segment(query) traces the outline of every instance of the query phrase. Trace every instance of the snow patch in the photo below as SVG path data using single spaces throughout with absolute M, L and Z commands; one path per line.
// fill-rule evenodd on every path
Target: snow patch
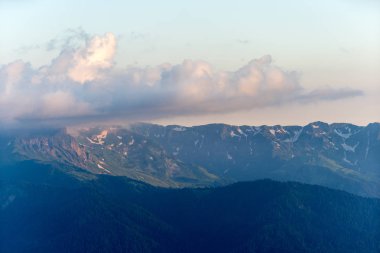
M 284 142 L 288 142 L 292 143 L 296 142 L 299 138 L 303 130 L 303 128 L 300 128 L 302 129 L 298 131 L 294 131 L 294 136 L 291 138 L 284 140 Z
M 272 144 L 273 144 L 275 149 L 280 149 L 281 146 L 280 145 L 278 142 L 272 142 Z
M 99 163 L 97 164 L 98 168 L 99 168 L 107 172 L 108 173 L 112 173 L 110 171 L 105 168 L 100 164 Z
M 237 134 L 233 131 L 230 131 L 230 135 L 233 139 L 233 137 L 237 137 L 240 138 L 241 136 Z
M 237 129 L 238 133 L 242 135 L 247 136 L 240 128 L 239 126 Z
M 283 134 L 288 133 L 286 130 L 281 127 L 281 128 L 276 130 L 276 134 L 277 133 Z
M 356 147 L 359 145 L 359 141 L 356 145 L 352 146 L 348 145 L 345 143 L 341 144 L 345 151 L 355 152 Z
M 303 132 L 303 128 L 301 128 L 301 130 L 293 132 L 296 134 L 293 136 L 293 142 L 296 142 L 299 138 L 302 132 Z
M 94 142 L 94 141 L 87 137 L 86 138 L 90 143 L 100 145 L 100 143 Z
M 108 134 L 108 131 L 107 130 L 103 130 L 100 134 L 96 136 L 96 138 L 99 144 L 104 144 L 104 141 Z
M 352 129 L 349 129 L 349 133 L 347 133 L 345 134 L 340 131 L 336 129 L 334 129 L 334 132 L 341 137 L 345 139 L 347 139 L 352 135 L 351 130 Z
M 202 148 L 204 142 L 205 136 L 203 135 L 201 135 L 202 140 L 201 141 L 199 147 L 200 148 Z
M 254 136 L 260 133 L 261 132 L 261 128 L 259 127 L 253 127 L 255 128 L 251 127 L 250 126 L 251 131 L 255 134 L 252 135 Z
M 344 156 L 343 161 L 351 165 L 352 165 L 354 164 L 350 161 L 345 157 Z
M 180 131 L 178 132 L 186 131 L 186 128 L 184 127 L 175 127 L 171 130 L 176 131 Z
M 90 139 L 91 138 L 86 137 L 88 141 L 89 141 L 93 144 L 103 145 L 105 142 L 105 140 L 108 134 L 108 131 L 106 130 L 104 130 L 100 132 L 101 133 L 95 136 Z
M 369 151 L 369 143 L 370 145 L 369 140 L 370 142 L 369 137 L 369 132 L 367 132 L 367 143 L 365 155 L 365 161 L 367 159 Z

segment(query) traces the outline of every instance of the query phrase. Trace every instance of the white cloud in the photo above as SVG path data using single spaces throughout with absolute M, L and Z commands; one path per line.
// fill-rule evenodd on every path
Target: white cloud
M 90 40 L 86 48 L 74 52 L 73 57 L 72 56 L 73 63 L 71 67 L 68 71 L 68 75 L 72 80 L 83 84 L 84 82 L 91 81 L 98 79 L 102 77 L 102 70 L 108 69 L 112 67 L 116 48 L 116 40 L 115 36 L 111 33 L 106 33 L 103 37 L 97 36 Z
M 71 93 L 59 90 L 54 92 L 45 94 L 41 99 L 42 101 L 39 112 L 42 117 L 55 117 L 53 118 L 62 117 L 70 117 L 83 115 L 92 113 L 89 104 L 84 102 L 78 101 Z
M 183 115 L 232 112 L 260 107 L 273 106 L 296 101 L 303 103 L 339 99 L 361 95 L 360 91 L 350 89 L 338 90 L 327 88 L 307 92 L 300 84 L 297 73 L 293 71 L 286 71 L 273 64 L 269 55 L 251 61 L 237 70 L 229 72 L 216 70 L 211 64 L 203 61 L 186 60 L 176 65 L 164 64 L 154 67 L 118 69 L 114 65 L 114 57 L 116 49 L 116 38 L 111 32 L 101 36 L 96 36 L 87 39 L 84 45 L 77 48 L 65 48 L 49 65 L 33 70 L 28 63 L 17 61 L 4 66 L 0 70 L 0 116 L 4 122 L 15 122 L 35 119 L 44 122 L 60 119 L 66 124 L 76 121 L 115 119 L 136 120 L 148 120 L 156 118 Z

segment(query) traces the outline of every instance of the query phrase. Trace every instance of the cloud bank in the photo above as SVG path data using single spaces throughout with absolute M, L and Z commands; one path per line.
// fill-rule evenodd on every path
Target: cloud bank
M 327 88 L 309 91 L 301 86 L 297 72 L 284 70 L 274 65 L 271 56 L 267 55 L 249 62 L 235 71 L 217 71 L 209 62 L 186 60 L 177 65 L 165 64 L 153 67 L 132 67 L 121 69 L 116 67 L 114 61 L 117 44 L 115 36 L 110 32 L 102 36 L 95 36 L 87 38 L 84 45 L 76 48 L 67 47 L 48 65 L 35 69 L 28 63 L 19 60 L 0 67 L 0 116 L 2 124 L 23 124 L 32 122 L 66 124 L 111 120 L 134 121 L 158 119 L 164 117 L 234 112 L 260 107 L 277 106 L 295 102 L 304 103 L 341 99 L 362 95 L 361 90 L 345 89 L 339 90 Z

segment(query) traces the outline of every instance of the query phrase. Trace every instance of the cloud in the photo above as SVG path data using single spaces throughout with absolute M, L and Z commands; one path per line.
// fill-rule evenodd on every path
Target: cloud
M 57 91 L 44 94 L 41 99 L 41 105 L 39 109 L 39 114 L 44 118 L 45 116 L 50 117 L 54 116 L 55 117 L 73 117 L 91 113 L 90 105 L 87 103 L 79 101 L 69 92 L 65 91 Z
M 82 46 L 84 42 L 88 41 L 91 37 L 82 27 L 78 27 L 74 29 L 68 29 L 64 31 L 62 35 L 56 37 L 50 40 L 46 43 L 42 45 L 40 45 L 40 48 L 44 48 L 48 51 L 57 50 L 61 50 L 70 47 L 75 47 Z
M 349 88 L 334 89 L 326 87 L 326 88 L 317 89 L 310 92 L 306 94 L 301 95 L 296 99 L 301 102 L 308 103 L 313 102 L 317 102 L 321 100 L 334 100 L 343 99 L 349 97 L 353 97 L 360 96 L 364 95 L 364 92 L 360 90 L 348 89 Z
M 107 33 L 102 37 L 96 36 L 90 41 L 86 47 L 82 49 L 75 52 L 71 55 L 72 59 L 72 63 L 69 70 L 68 74 L 71 79 L 82 84 L 88 81 L 92 81 L 98 79 L 102 77 L 102 70 L 105 70 L 111 68 L 113 64 L 113 59 L 115 54 L 116 42 L 115 36 L 111 33 Z M 65 56 L 62 57 L 66 58 Z
M 273 64 L 271 55 L 267 55 L 249 62 L 235 71 L 221 71 L 214 68 L 210 63 L 203 61 L 184 60 L 181 64 L 172 65 L 168 63 L 152 67 L 131 67 L 124 69 L 116 68 L 114 61 L 117 44 L 115 36 L 110 32 L 101 36 L 82 36 L 85 41 L 81 46 L 73 46 L 68 43 L 58 56 L 47 65 L 34 70 L 28 62 L 16 61 L 0 68 L 0 114 L 3 124 L 19 124 L 32 121 L 41 123 L 58 122 L 65 124 L 90 121 L 119 120 L 131 121 L 138 120 L 148 120 L 181 115 L 194 115 L 214 113 L 224 113 L 251 109 L 259 107 L 276 106 L 294 102 L 305 103 L 341 99 L 362 95 L 362 91 L 349 89 L 336 90 L 329 88 L 307 91 L 299 82 L 298 72 L 287 71 Z
M 83 45 L 87 41 L 91 39 L 91 35 L 86 32 L 82 27 L 78 27 L 74 29 L 66 29 L 63 33 L 58 36 L 44 43 L 41 43 L 23 46 L 14 50 L 20 54 L 24 54 L 36 50 L 47 50 L 45 51 L 62 50 L 68 48 L 75 48 Z M 19 0 L 22 1 L 24 0 Z

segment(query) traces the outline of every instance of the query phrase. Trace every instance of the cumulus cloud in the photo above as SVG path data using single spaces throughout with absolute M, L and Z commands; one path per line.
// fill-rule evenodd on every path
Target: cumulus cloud
M 88 43 L 87 47 L 73 53 L 72 58 L 73 61 L 68 73 L 69 77 L 74 81 L 78 82 L 82 84 L 88 81 L 92 81 L 102 77 L 102 71 L 110 68 L 113 64 L 113 59 L 115 52 L 116 40 L 114 34 L 109 33 L 102 37 L 96 36 Z
M 115 119 L 131 121 L 136 120 L 149 120 L 162 117 L 231 112 L 267 106 L 275 106 L 298 101 L 302 103 L 340 99 L 362 95 L 361 91 L 349 89 L 334 90 L 330 88 L 308 91 L 301 86 L 297 72 L 284 70 L 273 64 L 271 56 L 267 55 L 251 61 L 235 71 L 217 71 L 211 64 L 204 61 L 186 60 L 177 65 L 165 64 L 153 67 L 132 67 L 121 69 L 115 67 L 114 60 L 117 45 L 115 36 L 110 32 L 102 36 L 87 37 L 83 46 L 64 48 L 58 56 L 48 65 L 35 69 L 28 63 L 16 61 L 0 68 L 0 116 L 5 124 L 15 124 L 22 122 L 35 120 L 41 122 L 60 121 L 64 124 L 75 122 Z
M 94 36 L 92 39 L 88 40 L 85 46 L 75 49 L 69 47 L 64 49 L 57 58 L 54 59 L 50 65 L 41 67 L 35 77 L 34 82 L 41 82 L 41 79 L 48 79 L 48 81 L 52 83 L 72 81 L 81 84 L 89 81 L 93 81 L 102 78 L 104 75 L 106 70 L 110 69 L 113 65 L 113 60 L 116 49 L 116 38 L 112 33 L 108 33 L 103 36 Z

